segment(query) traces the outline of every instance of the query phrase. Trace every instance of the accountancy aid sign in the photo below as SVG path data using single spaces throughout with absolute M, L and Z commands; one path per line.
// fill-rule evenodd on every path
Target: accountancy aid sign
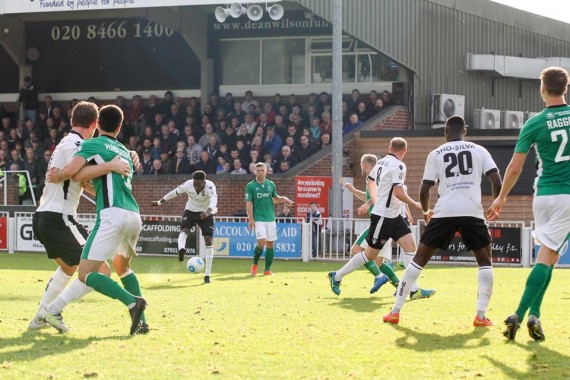
M 253 252 L 257 244 L 255 234 L 253 230 L 249 231 L 247 222 L 216 222 L 213 240 L 215 256 L 244 257 L 253 257 Z M 275 254 L 275 258 L 282 258 L 301 259 L 301 225 L 297 223 L 277 223 L 277 239 L 274 244 Z
M 309 203 L 316 202 L 318 210 L 323 218 L 327 218 L 329 215 L 329 190 L 332 186 L 332 177 L 308 176 L 295 176 L 295 217 L 305 218 L 306 214 L 309 210 Z

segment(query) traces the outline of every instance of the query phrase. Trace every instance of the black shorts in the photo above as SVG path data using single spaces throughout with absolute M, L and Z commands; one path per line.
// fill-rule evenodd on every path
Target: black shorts
M 368 235 L 366 239 L 369 246 L 376 249 L 382 249 L 387 240 L 391 238 L 395 241 L 412 232 L 409 226 L 401 215 L 395 218 L 388 218 L 379 216 L 375 214 L 371 214 L 371 221 Z
M 87 230 L 70 215 L 64 215 L 60 213 L 42 211 L 44 212 L 36 212 L 33 217 L 33 222 L 32 226 L 35 237 L 43 244 L 50 259 L 60 258 L 65 263 L 70 266 L 78 265 L 79 263 L 84 245 L 88 236 Z
M 429 247 L 447 250 L 450 242 L 454 237 L 457 231 L 460 233 L 467 249 L 468 250 L 477 250 L 487 246 L 491 243 L 491 239 L 487 225 L 484 219 L 472 217 L 444 217 L 440 218 L 432 218 L 426 227 L 419 241 Z
M 185 209 L 182 217 L 181 229 L 190 229 L 197 224 L 200 228 L 203 236 L 213 236 L 214 228 L 214 220 L 213 215 L 210 214 L 208 217 L 202 220 L 200 217 L 201 212 L 193 212 Z

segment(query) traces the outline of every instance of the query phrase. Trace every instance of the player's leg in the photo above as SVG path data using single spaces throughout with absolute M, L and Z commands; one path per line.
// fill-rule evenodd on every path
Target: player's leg
M 266 243 L 265 262 L 265 266 L 264 275 L 273 275 L 271 268 L 274 258 L 274 243 L 277 239 L 277 231 L 276 222 L 266 222 Z
M 523 319 L 528 309 L 533 305 L 533 311 L 540 313 L 540 305 L 549 285 L 553 267 L 559 259 L 559 253 L 565 251 L 568 243 L 570 220 L 570 195 L 565 194 L 561 195 L 533 197 L 533 212 L 537 228 L 533 232 L 533 236 L 541 245 L 536 262 L 527 279 L 524 291 L 516 311 L 505 320 L 507 328 L 504 334 L 507 339 L 514 339 L 520 323 Z M 537 340 L 544 340 L 542 329 L 538 323 L 540 336 L 534 336 L 529 325 L 530 336 Z M 532 323 L 529 315 L 529 324 L 535 323 L 539 318 L 532 317 Z
M 255 222 L 255 227 L 254 227 L 256 238 L 256 245 L 254 249 L 253 256 L 253 264 L 250 272 L 252 276 L 256 276 L 258 272 L 258 264 L 266 244 L 266 238 L 267 236 L 265 223 L 261 222 Z
M 206 219 L 200 221 L 199 226 L 205 241 L 205 272 L 204 283 L 210 283 L 210 278 L 213 261 L 214 254 L 213 249 L 213 240 L 214 224 L 214 220 L 213 215 L 209 215 Z
M 179 233 L 178 240 L 178 261 L 182 262 L 186 253 L 186 244 L 187 238 L 191 228 L 194 224 L 192 221 L 192 216 L 190 211 L 185 209 L 182 216 L 181 228 Z
M 390 281 L 398 281 L 398 279 L 393 271 L 389 266 L 384 263 L 385 260 L 391 259 L 392 251 L 392 240 L 388 239 L 382 248 L 379 252 L 377 258 L 366 263 L 365 266 L 374 276 L 374 282 L 369 292 L 372 294 L 376 292 L 385 284 Z
M 122 255 L 117 255 L 113 260 L 113 264 L 116 272 L 120 279 L 123 285 L 124 289 L 135 296 L 142 297 L 142 293 L 140 288 L 140 284 L 138 278 L 135 273 L 130 267 L 131 257 L 128 258 Z M 147 322 L 145 313 L 143 312 L 141 316 L 141 321 L 139 326 L 137 330 L 137 333 L 147 334 L 149 331 L 149 326 Z

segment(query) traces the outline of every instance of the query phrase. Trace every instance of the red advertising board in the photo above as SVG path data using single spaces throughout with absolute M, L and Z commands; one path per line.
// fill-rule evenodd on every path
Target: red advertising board
M 305 218 L 309 208 L 309 203 L 316 202 L 319 211 L 323 217 L 329 217 L 329 190 L 332 186 L 332 177 L 304 176 L 296 176 L 295 193 L 296 197 L 295 208 L 295 216 Z
M 6 217 L 0 217 L 0 250 L 7 250 L 8 248 L 8 243 L 7 239 L 8 233 L 8 218 Z

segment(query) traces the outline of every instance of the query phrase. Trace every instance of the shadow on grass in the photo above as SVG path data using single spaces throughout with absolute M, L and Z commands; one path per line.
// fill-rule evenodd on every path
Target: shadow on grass
M 51 355 L 55 352 L 61 354 L 84 348 L 95 342 L 102 341 L 114 340 L 118 341 L 131 339 L 131 336 L 115 336 L 80 338 L 76 338 L 68 334 L 58 334 L 53 330 L 46 329 L 45 330 L 25 331 L 19 336 L 5 339 L 5 338 L 0 339 L 0 344 L 4 350 L 9 349 L 9 351 L 2 353 L 3 361 L 13 362 L 16 361 L 22 362 L 31 361 Z
M 405 334 L 403 337 L 398 338 L 395 342 L 397 346 L 421 352 L 453 350 L 484 347 L 491 344 L 490 340 L 485 335 L 490 331 L 485 328 L 474 328 L 470 332 L 463 334 L 457 334 L 446 336 L 421 332 L 417 330 L 408 328 L 400 325 L 385 324 Z
M 505 341 L 506 343 L 528 351 L 526 359 L 519 355 L 514 355 L 507 358 L 498 358 L 485 355 L 483 357 L 500 370 L 508 377 L 514 379 L 566 379 L 570 378 L 570 369 L 567 364 L 570 357 L 552 350 L 537 342 L 531 341 L 526 344 Z M 528 368 L 525 372 L 507 365 L 515 361 L 520 362 L 526 360 Z
M 340 297 L 333 299 L 338 302 L 332 302 L 331 304 L 339 307 L 357 312 L 367 313 L 376 312 L 382 308 L 391 306 L 393 300 L 386 298 L 384 299 L 375 297 L 352 298 Z

